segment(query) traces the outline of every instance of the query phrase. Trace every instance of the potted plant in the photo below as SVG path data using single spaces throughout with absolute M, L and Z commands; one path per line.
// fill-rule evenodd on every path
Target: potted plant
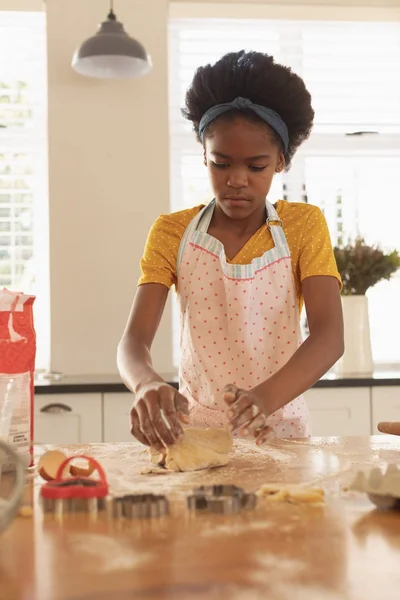
M 370 336 L 367 290 L 382 280 L 389 280 L 394 273 L 400 268 L 400 255 L 396 250 L 387 253 L 377 245 L 368 245 L 363 238 L 357 238 L 354 242 L 350 242 L 346 245 L 336 246 L 334 250 L 337 266 L 343 282 L 342 299 L 345 329 L 345 353 L 341 360 L 337 363 L 336 372 L 342 375 L 370 375 L 373 370 L 373 365 Z

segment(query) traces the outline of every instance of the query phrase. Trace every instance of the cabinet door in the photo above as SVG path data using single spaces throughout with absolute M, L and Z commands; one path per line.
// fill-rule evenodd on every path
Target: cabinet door
M 68 444 L 97 443 L 102 441 L 102 401 L 101 394 L 48 394 L 35 396 L 34 440 L 36 444 Z
M 377 429 L 377 424 L 382 421 L 396 421 L 400 422 L 400 386 L 387 386 L 383 387 L 372 387 L 372 418 L 373 434 L 377 434 L 381 433 Z
M 306 393 L 305 396 L 311 415 L 312 431 L 312 436 L 339 436 L 370 435 L 371 429 L 370 388 L 313 388 Z
M 130 442 L 134 440 L 130 432 L 130 412 L 133 402 L 134 394 L 127 392 L 120 393 L 104 393 L 103 398 L 104 438 L 104 442 Z

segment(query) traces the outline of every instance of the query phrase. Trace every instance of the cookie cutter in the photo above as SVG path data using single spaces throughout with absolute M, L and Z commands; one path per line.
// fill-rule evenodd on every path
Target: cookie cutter
M 188 496 L 187 501 L 187 507 L 190 512 L 204 512 L 227 515 L 237 514 L 243 510 L 250 510 L 255 508 L 257 504 L 257 496 L 252 493 L 247 494 L 243 489 L 233 485 L 215 485 L 211 486 L 202 486 L 194 489 L 192 495 Z
M 106 508 L 106 501 L 109 491 L 104 471 L 99 463 L 91 457 L 85 456 L 80 457 L 85 459 L 94 466 L 99 475 L 99 479 L 79 476 L 64 478 L 64 472 L 69 463 L 77 457 L 72 456 L 67 458 L 59 467 L 55 479 L 43 485 L 40 491 L 40 499 L 44 512 L 60 515 L 66 513 L 87 512 L 93 515 Z
M 400 469 L 394 464 L 389 464 L 385 473 L 375 466 L 368 474 L 362 471 L 358 472 L 349 489 L 366 493 L 370 500 L 377 508 L 382 510 L 395 509 L 400 509 Z
M 242 495 L 245 493 L 243 489 L 237 486 L 230 484 L 219 484 L 221 485 L 201 486 L 198 487 L 193 490 L 193 494 L 198 495 L 209 497 L 220 497 L 229 496 Z
M 239 496 L 214 497 L 209 497 L 192 495 L 187 498 L 187 506 L 190 512 L 204 512 L 216 514 L 230 515 L 239 513 L 241 510 L 241 500 Z
M 155 495 L 150 493 L 148 494 L 133 494 L 116 497 L 112 500 L 112 513 L 115 518 L 137 519 L 158 518 L 166 516 L 169 514 L 169 503 L 167 499 L 164 495 Z

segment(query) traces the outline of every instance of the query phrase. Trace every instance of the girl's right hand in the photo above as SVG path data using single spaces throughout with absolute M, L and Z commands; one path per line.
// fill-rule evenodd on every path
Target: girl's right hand
M 155 381 L 147 384 L 140 388 L 136 395 L 134 403 L 130 413 L 132 435 L 142 443 L 153 447 L 161 452 L 167 447 L 176 444 L 183 435 L 182 423 L 189 423 L 189 411 L 187 399 L 179 393 L 176 389 L 164 382 Z

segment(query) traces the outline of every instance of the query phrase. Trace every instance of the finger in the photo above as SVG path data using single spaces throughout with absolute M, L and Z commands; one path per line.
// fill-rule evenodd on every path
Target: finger
M 181 413 L 179 413 L 178 412 L 180 421 L 184 424 L 189 424 L 190 420 L 190 417 Z
M 163 417 L 161 409 L 159 392 L 153 390 L 145 393 L 144 399 L 150 421 L 159 440 L 166 446 L 172 446 L 175 442 L 175 438 Z
M 254 406 L 252 405 L 249 407 L 237 417 L 235 417 L 235 425 L 238 430 L 239 428 L 244 435 L 244 430 L 249 428 L 251 424 L 255 417 L 254 416 Z M 232 420 L 231 423 L 233 422 Z
M 254 413 L 255 408 L 253 404 L 251 396 L 247 395 L 246 393 L 242 393 L 237 401 L 233 404 L 228 412 L 229 421 L 233 429 L 237 429 L 241 425 L 243 425 L 250 420 L 254 418 L 255 414 Z
M 140 428 L 145 437 L 149 440 L 151 446 L 160 452 L 164 452 L 164 447 L 162 443 L 157 435 L 150 418 L 147 407 L 144 401 L 140 400 L 135 407 L 138 415 L 140 424 Z
M 225 403 L 229 405 L 234 403 L 237 399 L 240 392 L 240 389 L 236 386 L 232 384 L 227 384 L 223 389 L 222 394 L 222 398 Z
M 266 426 L 266 427 L 262 429 L 258 436 L 256 440 L 256 445 L 260 445 L 264 443 L 275 436 L 274 432 L 272 428 L 268 426 Z
M 247 423 L 243 426 L 241 431 L 244 436 L 252 435 L 257 437 L 266 426 L 266 416 L 261 413 L 259 413 Z
M 181 394 L 177 391 L 175 394 L 174 403 L 175 401 L 175 408 L 178 413 L 180 413 L 181 419 L 184 423 L 189 421 L 189 404 L 187 399 Z
M 247 409 L 238 419 L 239 426 L 241 434 L 246 437 L 250 434 L 255 435 L 254 431 L 263 429 L 266 425 L 266 419 L 265 415 L 261 413 L 256 406 L 253 405 Z
M 381 422 L 379 423 L 378 424 L 378 430 L 382 433 L 394 435 L 400 435 L 400 422 Z
M 135 408 L 133 408 L 130 413 L 131 430 L 131 434 L 140 442 L 145 445 L 150 446 L 150 442 L 142 432 L 140 428 L 140 423 L 139 418 L 137 412 Z
M 159 390 L 159 398 L 160 406 L 170 429 L 175 442 L 176 442 L 183 433 L 183 429 L 179 420 L 175 402 L 175 391 L 170 387 L 161 387 Z
M 246 392 L 239 390 L 236 401 L 230 405 L 228 412 L 228 418 L 232 419 L 238 416 L 245 411 L 248 407 L 253 405 L 253 400 L 250 395 Z

